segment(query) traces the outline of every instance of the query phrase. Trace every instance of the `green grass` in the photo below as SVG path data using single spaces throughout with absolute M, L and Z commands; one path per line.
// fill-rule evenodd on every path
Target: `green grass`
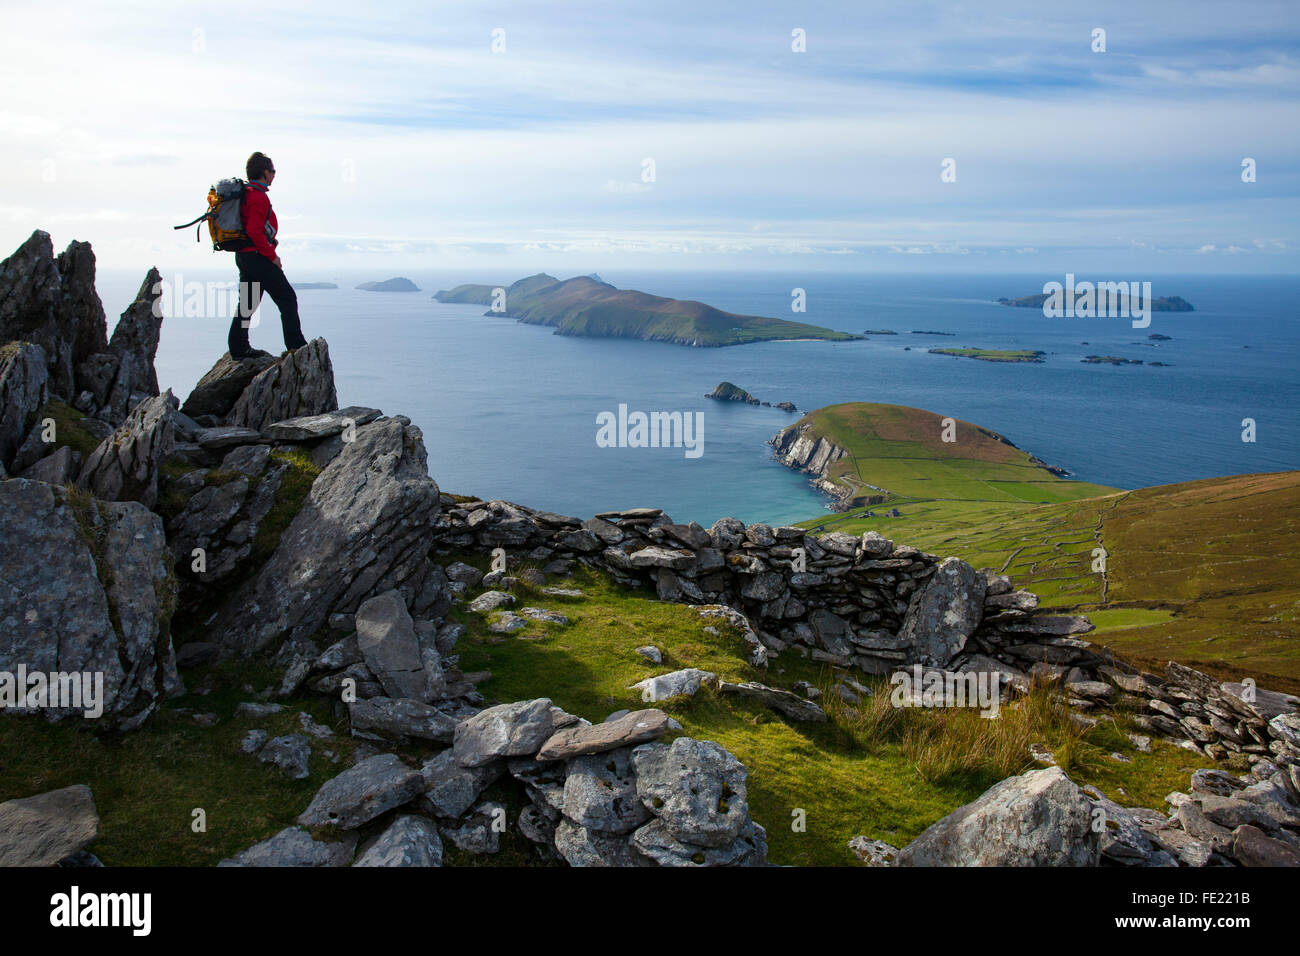
M 933 348 L 928 350 L 930 354 L 934 354 L 969 358 L 993 362 L 1016 363 L 1041 363 L 1043 352 L 1035 350 L 1002 350 L 978 348 Z

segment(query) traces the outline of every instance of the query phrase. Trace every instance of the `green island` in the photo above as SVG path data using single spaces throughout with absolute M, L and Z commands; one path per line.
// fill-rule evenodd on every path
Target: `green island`
M 1103 356 L 1093 355 L 1089 355 L 1080 361 L 1087 364 L 1134 365 L 1140 365 L 1144 364 L 1143 360 L 1131 359 L 1122 357 L 1107 355 Z
M 1157 312 L 1187 312 L 1194 311 L 1193 305 L 1179 296 L 1157 297 L 1151 300 L 1149 304 L 1150 311 Z M 1033 308 L 1041 308 L 1046 301 L 1051 297 L 1051 293 L 1041 293 L 1012 299 L 1003 297 L 996 300 L 999 304 L 1012 307 Z M 1127 296 L 1119 295 L 1119 303 L 1122 308 L 1126 305 Z
M 1010 363 L 1033 363 L 1042 364 L 1045 352 L 1038 350 L 999 350 L 979 348 L 933 348 L 927 351 L 931 354 L 935 354 L 970 358 L 984 361 Z
M 783 435 L 803 427 L 805 440 L 823 439 L 846 452 L 818 478 L 844 511 L 802 522 L 803 526 L 858 533 L 873 531 L 936 553 L 957 555 L 977 567 L 991 567 L 1042 598 L 1042 606 L 1058 613 L 1085 613 L 1098 628 L 1087 637 L 1154 669 L 1173 659 L 1224 680 L 1255 679 L 1261 686 L 1300 693 L 1300 643 L 1293 639 L 1300 621 L 1300 471 L 1241 475 L 1127 490 L 1057 478 L 995 433 L 958 420 L 956 443 L 940 442 L 941 416 L 899 406 L 852 403 L 816 410 L 774 438 L 780 458 Z M 1106 551 L 1105 572 L 1092 570 L 1098 546 Z
M 561 335 L 630 338 L 699 347 L 716 347 L 767 341 L 794 340 L 851 341 L 863 337 L 814 325 L 774 318 L 730 313 L 696 301 L 667 298 L 633 290 L 622 290 L 589 275 L 562 280 L 541 272 L 507 286 L 468 284 L 437 292 L 433 298 L 439 302 L 477 304 L 493 307 L 487 314 L 501 314 L 527 324 L 551 326 Z

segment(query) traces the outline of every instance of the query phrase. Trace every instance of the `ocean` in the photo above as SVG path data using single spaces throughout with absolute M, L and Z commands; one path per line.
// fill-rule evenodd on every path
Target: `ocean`
M 723 515 L 776 524 L 817 517 L 827 504 L 803 476 L 776 464 L 766 441 L 800 416 L 769 408 L 711 401 L 703 396 L 725 379 L 772 403 L 791 400 L 802 412 L 838 402 L 875 401 L 915 406 L 981 424 L 1078 479 L 1126 489 L 1237 473 L 1300 469 L 1300 331 L 1296 321 L 1300 279 L 1295 276 L 1079 276 L 1086 279 L 1150 279 L 1154 296 L 1181 295 L 1196 307 L 1192 313 L 1152 313 L 1150 328 L 1134 329 L 1125 318 L 1045 318 L 1040 310 L 1003 307 L 994 300 L 1033 294 L 1060 275 L 901 275 L 600 271 L 604 281 L 661 295 L 699 300 L 728 311 L 788 318 L 846 331 L 892 329 L 901 334 L 843 343 L 784 342 L 704 349 L 628 340 L 566 337 L 467 305 L 443 305 L 430 298 L 435 291 L 468 281 L 509 283 L 522 276 L 474 273 L 405 273 L 423 289 L 420 293 L 369 293 L 351 287 L 388 274 L 331 274 L 327 271 L 290 276 L 292 280 L 338 282 L 340 289 L 299 292 L 304 334 L 328 339 L 341 404 L 369 406 L 409 417 L 423 430 L 431 474 L 445 492 L 504 499 L 582 517 L 601 511 L 643 506 L 662 508 L 676 520 L 709 524 Z M 225 349 L 227 318 L 167 315 L 156 365 L 160 384 L 182 398 Z M 630 411 L 703 413 L 703 454 L 691 458 L 683 448 L 599 447 L 597 415 Z M 1001 364 L 927 354 L 930 347 L 1042 349 L 1045 364 Z M 97 283 L 112 325 L 144 275 L 104 270 Z M 253 344 L 277 353 L 283 349 L 277 312 L 268 299 Z M 1167 362 L 1167 367 L 1091 365 L 1079 361 L 1089 353 Z M 794 288 L 805 289 L 807 312 L 790 312 Z M 1256 442 L 1242 442 L 1243 418 L 1255 421 Z M 187 279 L 234 278 L 231 270 Z M 913 335 L 912 330 L 951 332 L 951 336 Z

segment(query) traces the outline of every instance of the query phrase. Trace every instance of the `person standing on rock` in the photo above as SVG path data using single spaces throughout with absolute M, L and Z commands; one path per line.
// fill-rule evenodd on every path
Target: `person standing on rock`
M 267 193 L 275 177 L 273 161 L 261 152 L 254 152 L 246 163 L 248 183 L 240 210 L 249 244 L 235 251 L 240 283 L 240 303 L 229 330 L 228 345 L 231 357 L 236 360 L 270 355 L 265 351 L 251 348 L 249 333 L 250 320 L 260 304 L 263 291 L 268 293 L 280 311 L 285 347 L 292 351 L 307 344 L 301 330 L 296 293 L 286 277 L 276 251 L 278 222 Z

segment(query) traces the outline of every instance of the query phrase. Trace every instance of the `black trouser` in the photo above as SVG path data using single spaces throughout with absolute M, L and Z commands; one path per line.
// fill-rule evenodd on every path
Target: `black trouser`
M 296 294 L 284 273 L 273 261 L 254 251 L 243 251 L 235 253 L 240 283 L 239 306 L 232 321 L 228 337 L 228 345 L 232 355 L 250 351 L 248 325 L 260 304 L 262 292 L 268 293 L 280 311 L 285 348 L 295 349 L 307 344 L 301 331 Z

